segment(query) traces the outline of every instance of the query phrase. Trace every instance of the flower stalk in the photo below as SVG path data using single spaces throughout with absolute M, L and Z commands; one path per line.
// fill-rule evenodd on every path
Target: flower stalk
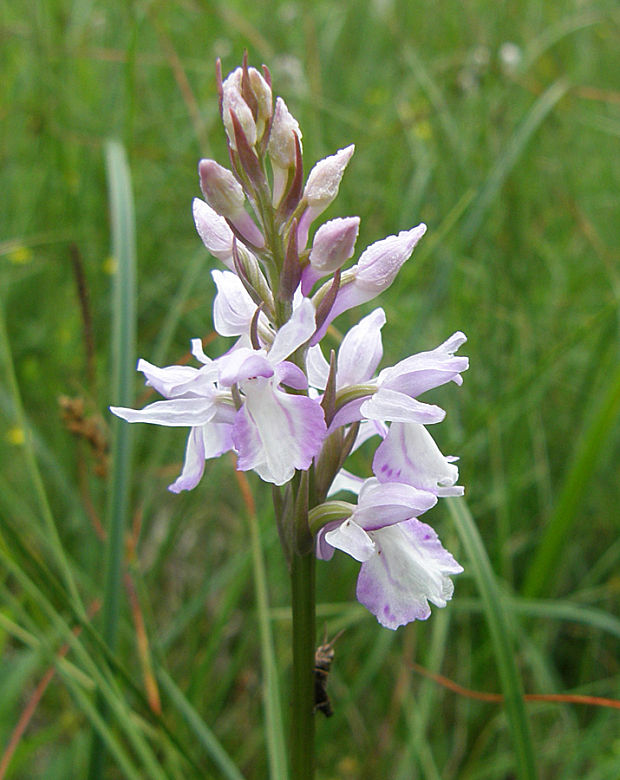
M 302 555 L 294 554 L 291 563 L 293 668 L 291 684 L 291 737 L 290 748 L 291 776 L 297 780 L 313 780 L 315 771 L 314 736 L 315 732 L 314 693 L 314 657 L 316 642 L 315 613 L 315 553 L 311 551 Z

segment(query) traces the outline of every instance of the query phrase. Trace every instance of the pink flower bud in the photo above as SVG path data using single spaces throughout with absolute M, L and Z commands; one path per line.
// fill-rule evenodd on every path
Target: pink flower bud
M 235 178 L 232 172 L 212 160 L 202 159 L 199 164 L 200 186 L 207 202 L 217 213 L 224 217 L 231 219 L 244 209 L 245 197 L 242 186 Z
M 278 205 L 284 193 L 290 170 L 295 165 L 296 155 L 295 134 L 301 143 L 302 135 L 297 121 L 288 110 L 283 98 L 277 97 L 273 121 L 269 139 L 268 150 L 274 174 L 273 199 L 274 206 Z
M 403 264 L 411 255 L 415 247 L 426 231 L 426 225 L 422 223 L 410 230 L 400 232 L 397 236 L 393 235 L 374 243 L 363 252 L 357 264 L 343 272 L 338 292 L 331 310 L 313 338 L 312 344 L 317 343 L 323 336 L 329 324 L 344 311 L 372 300 L 391 285 Z M 330 285 L 324 284 L 314 296 L 313 301 L 317 308 L 328 293 Z
M 228 75 L 222 84 L 222 117 L 231 147 L 236 150 L 234 130 L 230 111 L 233 110 L 239 121 L 250 146 L 254 146 L 257 138 L 257 132 L 256 123 L 251 110 L 241 95 L 242 68 L 238 67 Z
M 300 220 L 298 231 L 298 244 L 301 250 L 305 245 L 307 240 L 308 229 L 313 220 L 329 206 L 337 196 L 341 180 L 347 165 L 355 149 L 354 144 L 340 150 L 334 155 L 329 156 L 317 162 L 310 172 L 303 194 L 303 199 L 307 204 L 307 208 Z
M 274 117 L 268 145 L 268 152 L 274 165 L 284 168 L 294 166 L 296 153 L 293 133 L 301 140 L 302 136 L 298 122 L 289 111 L 283 99 L 277 97 Z
M 217 214 L 209 205 L 199 198 L 195 198 L 192 205 L 195 225 L 198 233 L 208 251 L 226 265 L 230 270 L 234 269 L 232 258 L 232 247 L 234 235 L 225 219 Z
M 272 93 L 271 88 L 265 79 L 257 69 L 251 67 L 249 70 L 249 78 L 251 87 L 257 101 L 256 116 L 257 137 L 260 141 L 263 135 L 268 122 L 271 118 L 273 109 L 272 104 Z
M 206 201 L 218 214 L 228 219 L 245 239 L 256 247 L 262 248 L 264 244 L 264 237 L 245 209 L 245 196 L 242 187 L 231 172 L 213 160 L 204 159 L 199 162 L 200 185 Z
M 359 228 L 359 217 L 335 218 L 321 225 L 315 234 L 309 258 L 309 264 L 304 270 L 302 280 L 302 293 L 307 294 L 317 280 L 338 270 L 353 254 Z
M 243 95 L 242 81 L 243 77 L 243 69 L 239 67 L 232 71 L 222 84 L 222 116 L 231 147 L 236 150 L 235 135 L 230 110 L 234 112 L 251 147 L 255 145 L 262 137 L 272 112 L 272 96 L 271 89 L 261 74 L 254 68 L 248 68 L 248 78 L 251 94 L 248 98 L 250 106 Z
M 426 225 L 422 223 L 409 231 L 402 231 L 396 236 L 392 235 L 369 246 L 361 255 L 357 265 L 354 286 L 362 293 L 371 295 L 365 300 L 369 300 L 382 292 L 390 286 L 404 262 L 409 258 L 415 247 L 426 231 Z
M 317 162 L 310 172 L 304 192 L 304 196 L 310 207 L 314 211 L 316 216 L 326 209 L 337 196 L 340 183 L 346 167 L 355 149 L 354 144 L 338 151 L 335 155 L 329 156 Z
M 337 218 L 324 223 L 317 231 L 314 237 L 312 248 L 309 258 L 311 266 L 324 274 L 333 273 L 338 269 L 352 256 L 358 233 L 360 221 L 359 217 L 349 217 L 345 218 Z

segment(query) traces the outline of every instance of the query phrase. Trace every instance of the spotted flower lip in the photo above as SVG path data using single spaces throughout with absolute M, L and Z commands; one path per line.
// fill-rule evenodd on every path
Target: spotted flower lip
M 383 528 L 373 533 L 376 553 L 361 565 L 355 596 L 377 619 L 386 628 L 395 629 L 415 620 L 426 620 L 431 614 L 429 602 L 440 608 L 445 607 L 453 595 L 454 585 L 450 577 L 462 572 L 463 568 L 442 545 L 435 531 L 428 525 L 414 518 L 407 521 Z
M 392 423 L 386 436 L 377 449 L 373 461 L 373 471 L 380 482 L 398 481 L 403 482 L 432 493 L 439 497 L 460 496 L 464 495 L 464 487 L 456 485 L 459 472 L 453 458 L 442 454 L 431 435 L 423 425 L 412 423 Z
M 361 563 L 356 592 L 358 600 L 372 612 L 380 623 L 388 628 L 393 629 L 417 619 L 427 619 L 430 614 L 429 602 L 443 608 L 453 595 L 453 584 L 449 576 L 460 573 L 463 569 L 443 547 L 433 529 L 419 520 L 416 516 L 432 507 L 438 498 L 428 491 L 418 490 L 407 484 L 394 482 L 384 483 L 372 478 L 363 482 L 359 494 L 357 507 L 350 516 L 341 522 L 332 523 L 319 531 L 317 538 L 317 557 L 330 559 L 335 549 L 340 549 Z
M 167 399 L 153 403 L 141 410 L 111 407 L 113 413 L 129 422 L 142 422 L 177 427 L 191 427 L 183 473 L 170 490 L 191 489 L 201 477 L 206 457 L 215 457 L 230 449 L 237 451 L 239 470 L 254 469 L 264 480 L 279 485 L 289 482 L 296 469 L 308 469 L 326 434 L 324 412 L 320 405 L 305 395 L 290 394 L 281 388 L 283 384 L 300 391 L 308 385 L 304 372 L 287 358 L 309 339 L 315 328 L 314 308 L 309 299 L 303 299 L 289 320 L 277 332 L 269 349 L 254 349 L 241 344 L 213 362 L 205 355 L 199 340 L 192 341 L 192 353 L 204 365 L 200 369 L 184 366 L 156 367 L 143 360 L 137 365 L 151 385 Z M 243 403 L 237 411 L 234 407 L 233 386 L 238 388 Z

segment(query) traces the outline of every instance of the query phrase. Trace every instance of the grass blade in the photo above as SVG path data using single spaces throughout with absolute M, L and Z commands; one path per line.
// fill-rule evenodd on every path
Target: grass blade
M 244 474 L 236 470 L 235 475 L 244 498 L 250 530 L 254 578 L 260 636 L 263 679 L 263 696 L 265 712 L 267 745 L 271 779 L 276 780 L 285 780 L 288 776 L 286 749 L 280 701 L 277 666 L 271 628 L 265 567 L 263 558 L 258 520 L 248 482 Z
M 243 780 L 243 776 L 228 755 L 209 727 L 205 723 L 185 696 L 165 670 L 160 665 L 155 672 L 163 690 L 183 717 L 203 748 L 221 772 L 222 780 Z
M 504 152 L 499 157 L 489 174 L 469 215 L 463 226 L 463 236 L 466 242 L 472 239 L 481 225 L 488 208 L 494 201 L 506 178 L 516 163 L 528 142 L 550 112 L 567 91 L 569 86 L 565 79 L 561 78 L 552 84 L 538 99 L 528 113 L 525 119 L 510 139 Z
M 579 508 L 585 492 L 590 483 L 595 468 L 604 449 L 603 442 L 614 430 L 614 426 L 620 414 L 620 367 L 613 377 L 606 395 L 575 453 L 572 465 L 567 475 L 556 505 L 526 576 L 523 588 L 523 595 L 528 598 L 533 598 L 546 590 L 551 578 L 556 576 L 556 564 L 564 545 L 571 541 L 570 530 L 579 515 Z
M 78 613 L 84 616 L 84 610 L 61 538 L 49 502 L 35 454 L 33 443 L 33 436 L 22 403 L 6 326 L 3 296 L 0 295 L 0 365 L 3 369 L 3 374 L 7 377 L 16 425 L 24 433 L 23 446 L 27 470 L 38 504 L 48 538 L 48 544 L 62 577 L 65 586 Z
M 510 608 L 510 603 L 503 599 L 488 557 L 477 528 L 465 500 L 448 499 L 447 502 L 469 560 L 469 567 L 475 579 L 482 601 L 484 613 L 488 624 L 505 701 L 506 714 L 511 731 L 515 753 L 517 776 L 523 780 L 532 780 L 537 777 L 537 773 L 527 714 L 525 707 L 521 680 L 515 661 L 510 632 L 506 614 Z
M 112 307 L 111 403 L 126 407 L 132 403 L 133 374 L 135 365 L 136 295 L 136 259 L 134 206 L 129 168 L 123 146 L 118 141 L 109 141 L 105 149 L 109 192 L 113 256 L 117 264 L 113 280 Z M 103 638 L 112 652 L 116 647 L 122 585 L 122 565 L 124 549 L 124 532 L 129 512 L 129 494 L 132 445 L 131 427 L 117 417 L 112 422 L 112 439 L 111 454 L 112 472 L 108 495 L 106 565 L 103 613 Z M 95 736 L 92 747 L 89 777 L 95 780 L 103 775 L 103 745 L 99 737 Z M 105 709 L 100 700 L 101 713 L 105 720 Z

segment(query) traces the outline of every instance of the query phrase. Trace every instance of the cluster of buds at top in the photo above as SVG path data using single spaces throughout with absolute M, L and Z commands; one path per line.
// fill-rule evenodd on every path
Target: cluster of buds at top
M 337 273 L 353 254 L 359 227 L 359 217 L 330 220 L 317 230 L 312 245 L 307 246 L 311 224 L 336 199 L 342 177 L 354 150 L 352 145 L 317 163 L 311 171 L 304 187 L 301 129 L 280 96 L 273 105 L 270 73 L 264 65 L 262 73 L 248 65 L 245 57 L 243 64 L 222 81 L 219 61 L 217 70 L 220 111 L 227 135 L 230 164 L 229 169 L 212 160 L 200 160 L 199 177 L 204 200 L 194 202 L 194 213 L 197 229 L 208 249 L 236 272 L 252 299 L 260 303 L 275 327 L 279 327 L 291 317 L 294 293 L 299 287 L 306 297 L 321 278 Z M 339 277 L 317 293 L 316 306 L 325 298 L 332 305 L 338 296 L 340 284 Z M 317 326 L 326 328 L 331 309 L 324 303 Z M 362 301 L 360 296 L 345 308 Z M 364 285 L 363 272 L 359 284 Z
M 216 332 L 237 339 L 230 350 L 213 360 L 204 353 L 200 339 L 192 340 L 192 353 L 201 366 L 157 367 L 141 359 L 137 368 L 164 398 L 140 410 L 112 407 L 113 412 L 128 421 L 190 427 L 183 469 L 170 488 L 174 492 L 195 488 L 203 475 L 205 460 L 233 450 L 239 470 L 252 470 L 276 487 L 276 519 L 287 557 L 315 550 L 318 557 L 328 560 L 338 548 L 362 562 L 356 595 L 390 629 L 430 614 L 429 601 L 443 607 L 453 592 L 450 576 L 462 570 L 429 526 L 417 519 L 442 497 L 462 494 L 454 458 L 442 455 L 427 428 L 443 419 L 445 411 L 417 397 L 447 382 L 461 383 L 468 359 L 455 354 L 466 338 L 459 331 L 433 350 L 416 354 L 378 372 L 383 352 L 381 332 L 386 319 L 381 307 L 366 316 L 345 335 L 339 348 L 326 357 L 320 344 L 330 323 L 343 312 L 371 300 L 389 287 L 427 229 L 424 223 L 376 242 L 364 250 L 352 265 L 360 218 L 336 218 L 312 227 L 336 197 L 354 146 L 348 146 L 316 163 L 304 184 L 301 129 L 280 97 L 273 103 L 270 73 L 250 68 L 247 59 L 223 81 L 217 68 L 221 115 L 228 139 L 230 169 L 212 160 L 199 161 L 199 180 L 204 199 L 193 200 L 195 226 L 207 249 L 228 268 L 211 272 L 218 291 L 213 305 Z M 344 469 L 348 456 L 373 436 L 380 439 L 372 464 L 372 476 L 361 478 Z M 342 490 L 357 496 L 356 504 L 334 497 Z

